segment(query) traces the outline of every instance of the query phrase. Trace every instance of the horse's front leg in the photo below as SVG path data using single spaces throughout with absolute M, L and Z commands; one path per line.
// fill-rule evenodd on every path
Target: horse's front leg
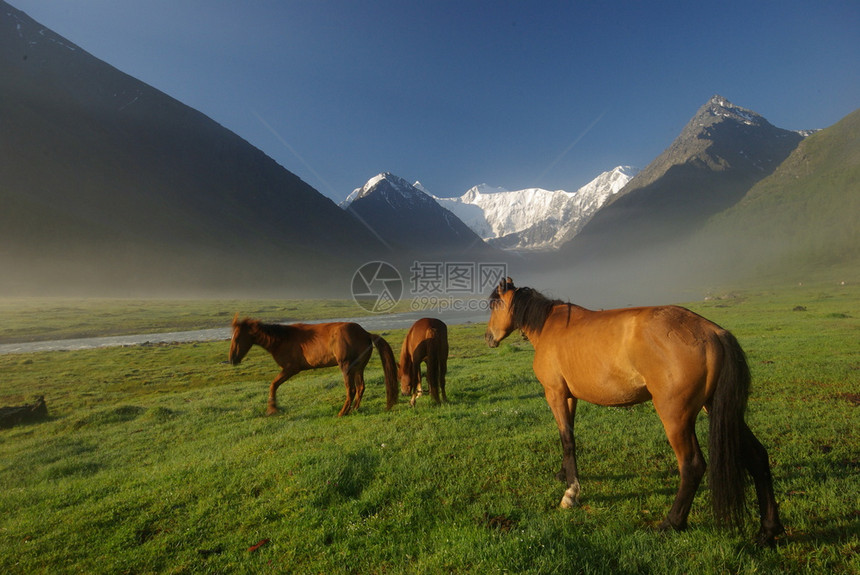
M 547 400 L 558 426 L 562 449 L 562 466 L 557 476 L 567 487 L 560 503 L 561 508 L 571 508 L 579 505 L 579 499 L 581 488 L 578 476 L 574 430 L 574 422 L 577 400 L 569 395 L 566 386 L 562 381 L 561 385 L 552 390 L 545 388 Z
M 279 386 L 297 372 L 284 368 L 274 380 L 270 384 L 266 415 L 272 415 L 278 413 L 278 409 L 276 399 L 276 393 Z
M 412 370 L 410 375 L 411 381 L 411 393 L 410 406 L 414 407 L 418 398 L 422 396 L 422 375 L 420 367 L 420 358 L 415 357 L 413 360 Z

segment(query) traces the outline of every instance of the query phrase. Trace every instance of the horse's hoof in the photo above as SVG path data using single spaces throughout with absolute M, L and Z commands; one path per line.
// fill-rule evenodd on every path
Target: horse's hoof
M 569 487 L 565 492 L 560 504 L 561 508 L 568 509 L 574 508 L 579 506 L 579 497 L 580 489 L 578 483 Z
M 267 417 L 268 416 L 275 415 L 279 413 L 279 409 L 275 407 L 269 407 L 266 412 Z
M 682 524 L 678 525 L 673 524 L 668 518 L 663 520 L 660 524 L 657 529 L 660 531 L 665 532 L 670 530 L 677 531 L 684 531 L 687 527 L 686 521 Z
M 775 548 L 777 543 L 777 537 L 785 533 L 785 531 L 782 525 L 778 525 L 778 526 L 771 528 L 762 527 L 757 534 L 755 541 L 756 545 L 762 548 Z

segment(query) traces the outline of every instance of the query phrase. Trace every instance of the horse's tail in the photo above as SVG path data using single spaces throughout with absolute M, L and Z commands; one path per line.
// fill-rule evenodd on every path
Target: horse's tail
M 716 520 L 719 524 L 741 526 L 746 514 L 745 490 L 747 481 L 741 446 L 743 431 L 746 425 L 744 418 L 750 386 L 751 376 L 744 352 L 735 337 L 725 329 L 717 335 L 723 351 L 723 359 L 709 409 L 709 445 L 710 461 L 708 467 L 712 504 Z
M 397 366 L 392 349 L 385 339 L 375 334 L 371 334 L 372 340 L 377 349 L 381 358 L 384 374 L 384 380 L 387 400 L 386 409 L 389 410 L 397 403 Z

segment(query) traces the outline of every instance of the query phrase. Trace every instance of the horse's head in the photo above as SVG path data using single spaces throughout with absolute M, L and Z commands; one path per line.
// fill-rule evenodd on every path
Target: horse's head
M 238 365 L 245 356 L 253 344 L 254 340 L 251 334 L 250 323 L 247 319 L 240 321 L 237 313 L 232 322 L 232 326 L 233 330 L 229 354 L 229 360 L 232 365 Z
M 512 279 L 509 277 L 500 281 L 499 286 L 494 290 L 489 299 L 491 312 L 485 336 L 488 346 L 492 348 L 498 347 L 500 341 L 509 335 L 516 327 L 513 316 L 513 297 L 516 290 Z
M 403 395 L 412 395 L 412 378 L 407 371 L 400 371 L 400 393 Z
M 412 378 L 409 369 L 404 368 L 404 366 L 398 363 L 398 372 L 400 381 L 401 389 L 401 394 L 405 396 L 407 395 L 411 395 L 412 391 Z

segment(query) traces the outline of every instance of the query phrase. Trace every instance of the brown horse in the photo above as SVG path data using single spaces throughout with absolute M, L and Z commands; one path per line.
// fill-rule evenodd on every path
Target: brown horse
M 533 367 L 560 432 L 563 455 L 562 469 L 558 476 L 568 485 L 560 506 L 567 508 L 577 505 L 580 491 L 574 437 L 574 418 L 578 399 L 603 406 L 627 406 L 652 400 L 680 466 L 680 486 L 671 509 L 659 528 L 684 530 L 696 490 L 707 467 L 694 431 L 697 414 L 704 408 L 709 415 L 709 484 L 717 523 L 741 526 L 745 515 L 745 467 L 754 480 L 762 523 L 756 541 L 761 545 L 772 545 L 783 530 L 774 496 L 768 454 L 743 420 L 751 379 L 745 356 L 736 339 L 726 330 L 684 308 L 673 306 L 594 311 L 557 300 L 549 300 L 531 288 L 516 288 L 509 277 L 490 295 L 491 314 L 485 336 L 489 347 L 495 347 L 513 331 L 519 328 L 535 347 Z
M 440 393 L 442 402 L 448 402 L 445 391 L 448 351 L 447 326 L 440 320 L 432 318 L 423 318 L 416 321 L 410 329 L 404 340 L 400 357 L 399 372 L 402 395 L 411 395 L 410 405 L 414 406 L 417 398 L 420 394 L 422 373 L 420 366 L 423 361 L 426 365 L 426 377 L 432 398 L 436 404 L 440 404 Z
M 253 345 L 257 344 L 267 350 L 282 369 L 276 378 L 270 384 L 267 415 L 277 413 L 276 392 L 282 383 L 300 371 L 317 368 L 338 366 L 341 370 L 346 388 L 346 401 L 337 416 L 347 415 L 351 410 L 358 410 L 364 391 L 364 371 L 375 345 L 381 357 L 384 374 L 387 402 L 386 409 L 391 409 L 397 400 L 397 367 L 391 347 L 382 337 L 368 332 L 356 323 L 341 322 L 314 324 L 266 324 L 254 319 L 239 320 L 237 314 L 232 323 L 233 331 L 228 361 L 233 365 L 238 365 Z

